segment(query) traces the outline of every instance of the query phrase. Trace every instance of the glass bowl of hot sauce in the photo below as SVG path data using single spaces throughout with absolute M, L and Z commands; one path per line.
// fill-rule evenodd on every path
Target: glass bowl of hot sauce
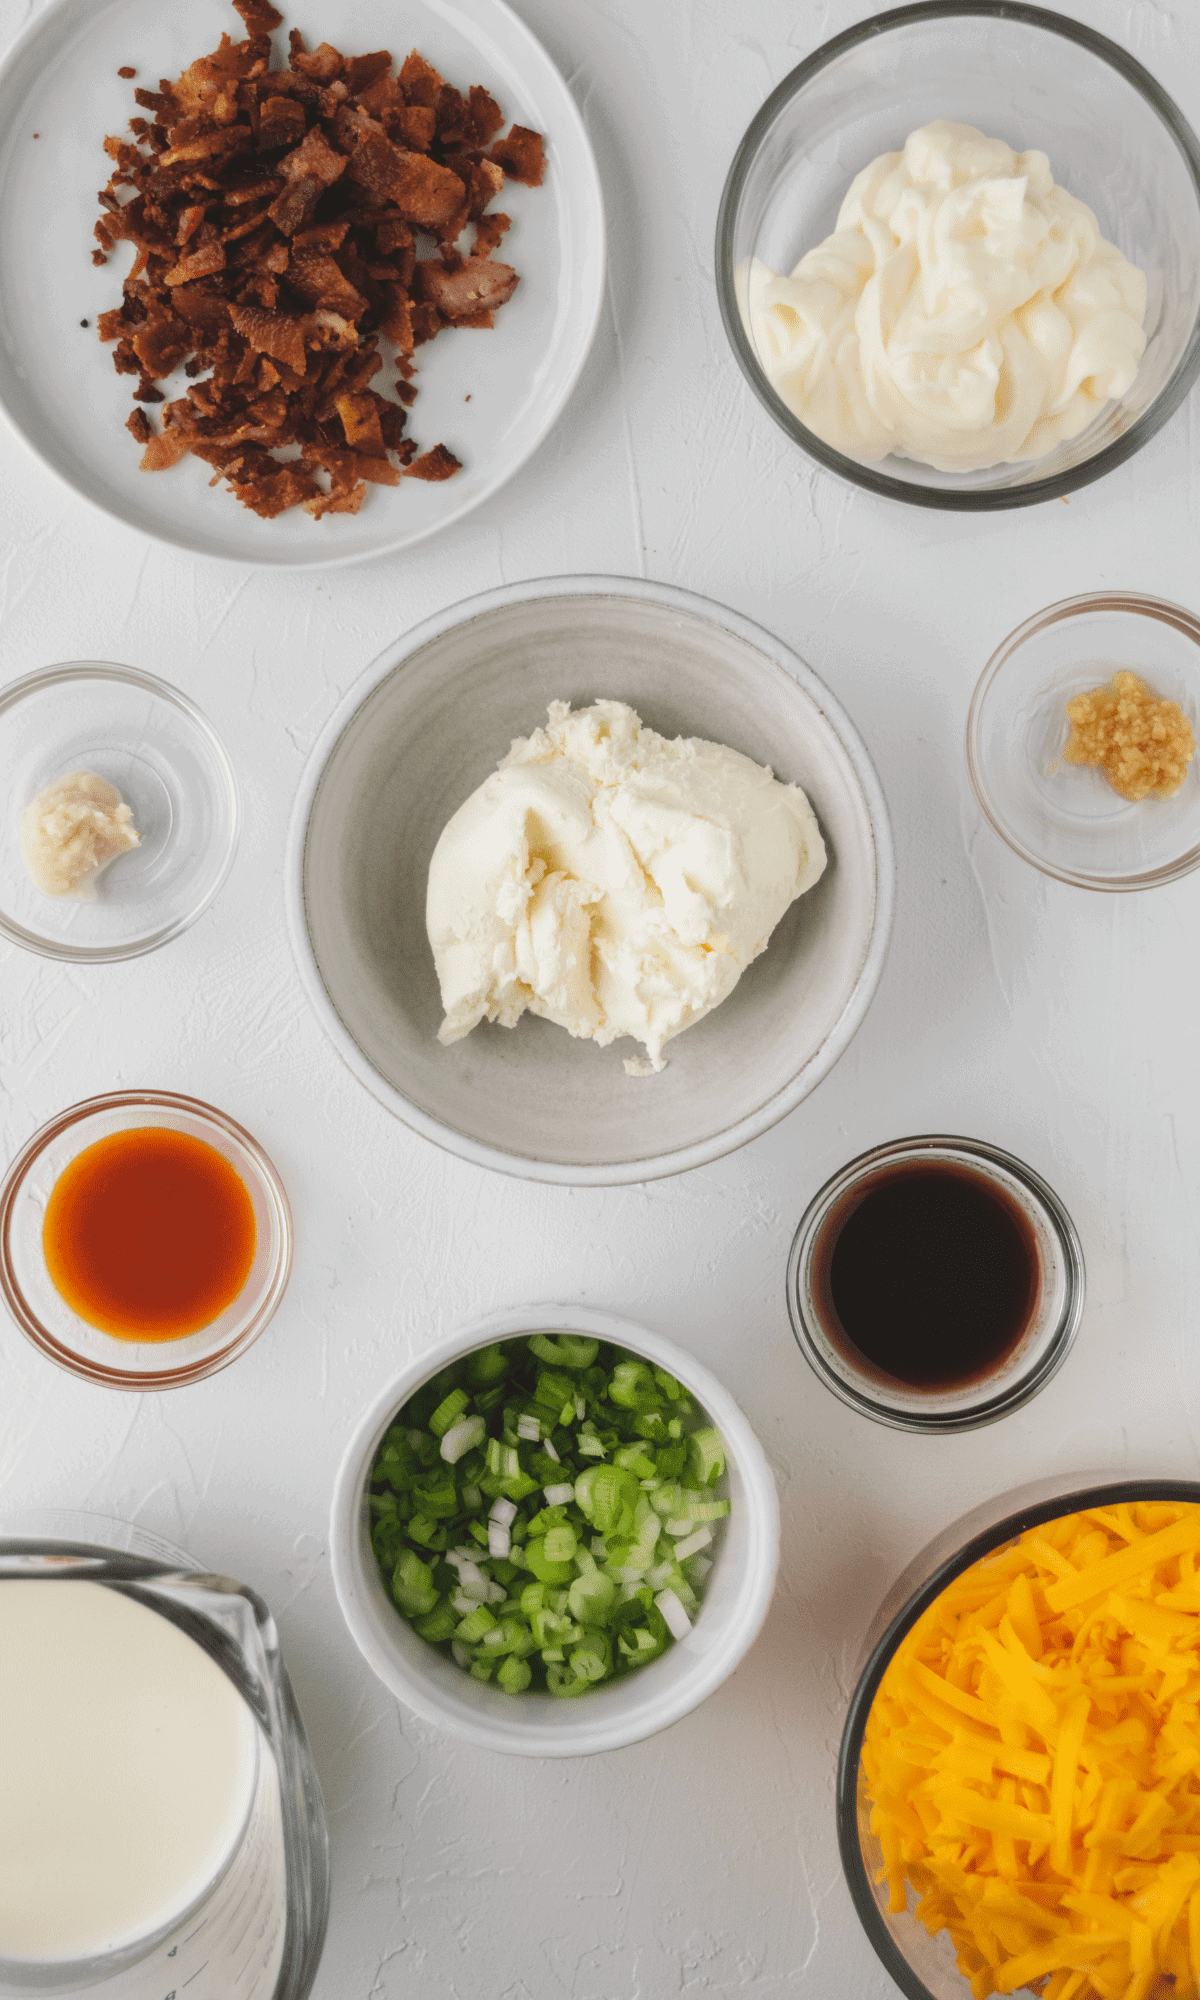
M 292 1260 L 292 1224 L 287 1196 L 275 1167 L 253 1137 L 226 1114 L 192 1097 L 142 1089 L 99 1096 L 71 1106 L 38 1130 L 13 1162 L 0 1189 L 0 1296 L 23 1333 L 47 1356 L 72 1372 L 102 1386 L 145 1391 L 183 1386 L 226 1367 L 250 1346 L 270 1320 L 285 1291 Z

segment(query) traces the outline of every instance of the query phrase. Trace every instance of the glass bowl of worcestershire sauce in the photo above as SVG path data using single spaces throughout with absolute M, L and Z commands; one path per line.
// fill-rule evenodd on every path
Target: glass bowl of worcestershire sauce
M 985 1142 L 953 1135 L 907 1137 L 873 1149 L 848 1163 L 821 1188 L 801 1218 L 788 1262 L 787 1301 L 792 1328 L 803 1355 L 828 1389 L 861 1414 L 890 1427 L 932 1434 L 960 1432 L 997 1421 L 1036 1395 L 1066 1359 L 1082 1314 L 1085 1283 L 1083 1252 L 1071 1218 L 1054 1190 L 1027 1164 Z
M 272 1317 L 286 1288 L 292 1259 L 292 1225 L 287 1195 L 274 1166 L 252 1136 L 223 1112 L 188 1096 L 143 1090 L 108 1094 L 73 1105 L 40 1129 L 13 1162 L 0 1189 L 0 1295 L 18 1326 L 42 1353 L 73 1373 L 103 1386 L 144 1391 L 184 1386 L 226 1367 L 250 1346 Z

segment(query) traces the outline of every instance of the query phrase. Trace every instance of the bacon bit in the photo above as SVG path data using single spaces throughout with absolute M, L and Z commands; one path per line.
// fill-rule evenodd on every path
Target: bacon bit
M 496 249 L 511 224 L 511 217 L 501 212 L 481 217 L 476 226 L 475 240 L 472 253 L 474 257 L 487 258 Z
M 383 456 L 384 444 L 380 421 L 373 398 L 368 392 L 340 394 L 334 400 L 335 409 L 341 420 L 347 443 L 352 446 L 361 447 L 377 456 Z
M 519 125 L 514 125 L 507 136 L 493 144 L 489 157 L 503 167 L 507 176 L 533 188 L 542 185 L 544 171 L 544 149 L 541 135 Z
M 331 147 L 319 126 L 313 126 L 300 145 L 281 162 L 281 170 L 289 180 L 294 181 L 314 177 L 325 187 L 331 186 L 345 170 L 347 163 L 345 158 Z
M 424 155 L 409 152 L 393 144 L 381 129 L 363 132 L 348 163 L 349 176 L 380 206 L 391 203 L 404 219 L 426 229 L 437 229 L 454 215 L 464 199 L 465 187 L 457 175 Z
M 497 141 L 503 114 L 480 85 L 463 96 L 414 50 L 394 77 L 388 50 L 348 58 L 325 42 L 310 51 L 293 30 L 286 68 L 272 69 L 270 36 L 283 19 L 269 0 L 233 0 L 248 35 L 195 60 L 178 79 L 133 94 L 148 116 L 130 120 L 131 139 L 105 140 L 115 171 L 101 198 L 96 265 L 124 238 L 136 251 L 121 305 L 97 320 L 118 372 L 138 378 L 129 432 L 143 448 L 142 468 L 163 471 L 191 452 L 243 503 L 266 519 L 298 506 L 314 517 L 358 513 L 369 485 L 398 485 L 402 476 L 439 482 L 461 469 L 444 443 L 424 452 L 404 432 L 415 396 L 413 351 L 448 326 L 487 326 L 518 283 L 516 271 L 490 258 L 509 220 L 486 212 L 507 174 L 535 185 L 542 175 L 541 140 L 520 127 Z M 164 399 L 156 383 L 182 366 L 187 392 L 164 405 L 158 431 L 140 405 Z M 392 341 L 397 370 L 391 395 L 370 386 L 384 365 L 380 340 Z M 434 235 L 436 252 L 417 263 L 413 229 Z M 470 256 L 456 244 L 468 221 L 475 226 Z
M 229 317 L 234 329 L 255 353 L 268 355 L 302 378 L 307 373 L 307 359 L 305 349 L 306 323 L 304 317 L 275 313 L 252 307 L 229 306 Z
M 455 271 L 449 271 L 437 260 L 417 261 L 415 275 L 418 296 L 433 303 L 446 320 L 459 324 L 502 305 L 510 298 L 519 281 L 516 271 L 507 265 L 473 257 Z
M 126 80 L 130 80 L 136 76 L 137 72 L 134 67 L 126 65 L 118 68 L 117 73 L 118 77 Z
M 439 482 L 449 478 L 461 468 L 461 463 L 443 444 L 439 444 L 418 458 L 406 469 L 405 476 L 431 482 Z
M 408 102 L 432 108 L 436 105 L 439 94 L 443 86 L 443 80 L 438 72 L 414 49 L 401 67 L 399 78 L 400 85 Z
M 433 142 L 436 129 L 436 118 L 432 108 L 417 105 L 407 106 L 401 105 L 387 123 L 402 146 L 419 153 L 427 153 Z
M 140 462 L 140 468 L 145 471 L 156 471 L 166 469 L 176 464 L 189 450 L 190 444 L 182 429 L 167 429 L 151 436 Z
M 169 287 L 187 284 L 198 278 L 213 274 L 224 269 L 227 260 L 224 245 L 217 242 L 204 244 L 176 264 L 163 274 L 162 282 Z
M 281 25 L 283 17 L 269 0 L 233 0 L 235 11 L 240 15 L 250 36 L 255 37 L 269 33 Z
M 299 101 L 281 95 L 268 98 L 259 111 L 257 146 L 260 152 L 274 150 L 287 145 L 295 145 L 304 138 L 307 127 L 304 107 Z

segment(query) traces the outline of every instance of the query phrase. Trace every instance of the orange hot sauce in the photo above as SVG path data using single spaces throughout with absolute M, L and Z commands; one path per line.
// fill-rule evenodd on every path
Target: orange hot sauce
M 121 1338 L 164 1342 L 194 1333 L 212 1322 L 241 1293 L 254 1261 L 257 1232 L 253 1204 L 241 1177 L 216 1148 L 190 1135 L 167 1128 L 145 1127 L 116 1133 L 87 1147 L 64 1169 L 50 1193 L 43 1229 L 43 1248 L 49 1276 L 68 1305 L 93 1326 Z

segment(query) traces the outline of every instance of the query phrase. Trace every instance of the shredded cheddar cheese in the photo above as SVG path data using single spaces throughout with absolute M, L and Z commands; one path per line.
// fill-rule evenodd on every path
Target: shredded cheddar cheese
M 947 1930 L 975 2000 L 1032 1989 L 1046 2000 L 1200 2000 L 1200 1505 L 1153 1501 L 1085 1511 L 1044 1524 L 963 1573 L 941 1594 L 900 1644 L 881 1683 L 863 1736 L 863 1767 L 892 1913 L 910 1907 L 932 1935 Z

